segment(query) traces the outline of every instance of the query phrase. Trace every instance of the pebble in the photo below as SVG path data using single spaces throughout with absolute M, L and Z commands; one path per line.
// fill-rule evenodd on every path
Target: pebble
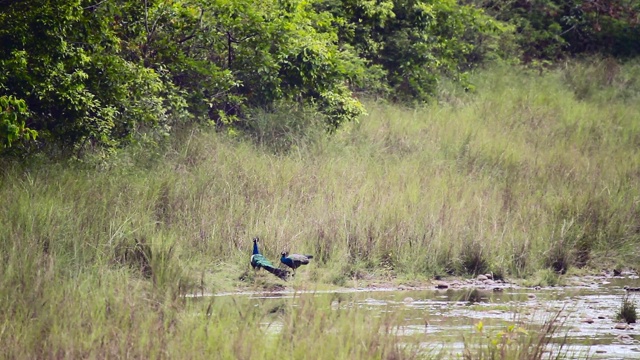
M 536 299 L 536 295 L 532 294 L 527 294 L 527 297 L 530 299 Z
M 478 281 L 483 281 L 488 280 L 488 277 L 484 275 L 480 274 L 482 275 L 478 275 L 477 278 Z
M 404 303 L 408 304 L 413 302 L 415 300 L 411 297 L 407 297 L 404 299 Z
M 594 323 L 594 319 L 590 318 L 585 318 L 581 320 L 582 322 L 590 324 Z
M 629 325 L 625 323 L 617 323 L 616 325 L 615 323 L 614 329 L 623 330 L 625 330 L 629 328 Z
M 626 334 L 621 334 L 617 336 L 616 339 L 622 342 L 627 343 L 633 342 L 633 338 L 630 335 Z
M 441 289 L 445 289 L 449 288 L 449 284 L 445 282 L 441 281 L 436 281 L 435 284 L 436 288 Z

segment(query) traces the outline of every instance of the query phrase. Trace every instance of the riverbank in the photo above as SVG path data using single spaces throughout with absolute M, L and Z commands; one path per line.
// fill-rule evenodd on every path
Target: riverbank
M 285 281 L 279 279 L 263 270 L 251 273 L 247 272 L 243 273 L 238 281 L 227 283 L 227 286 L 220 286 L 220 282 L 216 282 L 218 288 L 205 286 L 185 296 L 192 297 L 225 296 L 259 294 L 273 294 L 310 293 L 335 293 L 390 291 L 398 292 L 405 291 L 440 290 L 476 290 L 498 293 L 508 289 L 537 291 L 543 289 L 553 289 L 573 291 L 577 289 L 598 289 L 609 285 L 614 282 L 621 286 L 625 286 L 628 293 L 640 292 L 640 277 L 634 268 L 593 271 L 585 270 L 571 272 L 564 275 L 542 273 L 546 276 L 538 276 L 525 279 L 509 278 L 499 278 L 490 273 L 477 275 L 473 277 L 447 276 L 437 276 L 433 278 L 417 277 L 400 277 L 396 278 L 382 277 L 377 277 L 371 274 L 353 278 L 347 281 L 341 287 L 333 284 L 315 282 L 310 278 L 314 275 L 306 273 L 304 269 L 298 271 L 296 277 L 290 277 Z

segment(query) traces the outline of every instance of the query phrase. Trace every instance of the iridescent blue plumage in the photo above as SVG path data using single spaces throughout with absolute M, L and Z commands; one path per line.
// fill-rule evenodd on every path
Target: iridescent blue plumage
M 284 280 L 288 277 L 289 273 L 288 271 L 274 267 L 274 265 L 259 252 L 258 246 L 259 238 L 255 237 L 253 240 L 253 252 L 251 258 L 251 265 L 255 271 L 262 268 Z
M 260 254 L 258 247 L 258 243 L 259 239 L 260 238 L 256 237 L 253 240 L 253 255 Z
M 291 254 L 290 256 L 288 252 L 282 252 L 280 262 L 293 269 L 295 276 L 295 270 L 300 266 L 309 264 L 309 260 L 313 258 L 313 255 Z

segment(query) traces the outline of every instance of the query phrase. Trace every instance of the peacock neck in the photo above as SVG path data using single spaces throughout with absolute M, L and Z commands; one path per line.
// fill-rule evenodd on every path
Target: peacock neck
M 253 252 L 254 256 L 255 254 L 259 254 L 259 251 L 257 242 L 254 242 L 253 248 Z

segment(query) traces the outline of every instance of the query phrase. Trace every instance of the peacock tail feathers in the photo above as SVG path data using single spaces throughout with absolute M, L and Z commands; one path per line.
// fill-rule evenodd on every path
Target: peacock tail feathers
M 258 244 L 259 239 L 256 237 L 253 241 L 254 244 L 253 249 L 253 253 L 251 257 L 251 265 L 254 269 L 258 269 L 262 268 L 280 278 L 285 281 L 289 275 L 289 271 L 287 270 L 277 268 L 265 257 L 260 253 L 258 248 Z
M 264 267 L 265 270 L 269 272 L 282 279 L 283 280 L 287 280 L 287 279 L 289 275 L 289 271 L 271 266 L 267 266 L 269 267 Z
M 253 254 L 251 257 L 251 263 L 254 268 L 257 267 L 263 267 L 261 268 L 268 267 L 274 267 L 273 263 L 272 263 L 261 254 L 257 253 L 259 254 Z
M 251 256 L 251 265 L 255 268 L 262 268 L 271 273 L 284 280 L 286 280 L 289 275 L 289 271 L 277 268 L 267 259 L 263 255 L 259 254 L 256 254 Z

